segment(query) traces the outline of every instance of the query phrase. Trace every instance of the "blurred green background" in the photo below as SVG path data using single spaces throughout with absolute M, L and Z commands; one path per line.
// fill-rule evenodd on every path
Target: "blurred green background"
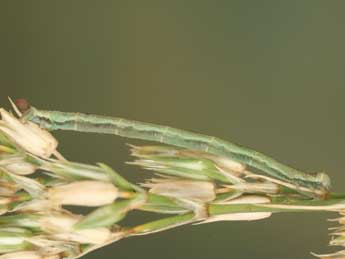
M 261 151 L 297 168 L 309 171 L 327 171 L 332 178 L 334 189 L 340 191 L 345 184 L 344 166 L 345 122 L 344 118 L 345 76 L 345 1 L 128 1 L 0 0 L 0 104 L 8 109 L 7 95 L 15 98 L 24 97 L 39 108 L 112 115 L 173 126 L 221 137 Z M 259 258 L 313 258 L 308 252 L 326 252 L 328 239 L 326 218 L 337 215 L 326 214 L 279 214 L 260 222 L 223 222 L 206 225 L 188 226 L 148 236 L 126 239 L 88 255 L 84 259 L 101 258 L 184 258 L 188 259 Z M 129 159 L 126 143 L 145 143 L 111 136 L 81 134 L 70 132 L 57 132 L 61 151 L 68 159 L 92 163 L 104 161 L 133 181 L 138 181 L 150 173 L 123 164 Z M 131 216 L 125 223 L 131 224 L 148 219 L 150 215 L 140 213 Z

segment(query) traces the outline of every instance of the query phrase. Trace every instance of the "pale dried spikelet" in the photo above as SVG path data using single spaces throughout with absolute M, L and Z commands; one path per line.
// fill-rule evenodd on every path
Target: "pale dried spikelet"
M 26 175 L 34 173 L 36 171 L 37 167 L 29 163 L 22 162 L 24 163 L 20 163 L 8 164 L 8 165 L 4 167 L 7 171 L 20 175 Z
M 25 161 L 25 157 L 22 155 L 6 155 L 8 156 L 4 156 L 0 157 L 0 168 L 2 168 L 9 172 L 20 175 L 28 175 L 34 173 L 38 167 L 29 162 Z
M 82 219 L 82 216 L 77 215 L 70 213 L 52 213 L 48 215 L 45 215 L 39 218 L 39 225 L 42 230 L 49 233 L 64 233 L 73 231 L 73 227 L 78 221 Z
M 24 122 L 19 120 L 2 108 L 0 108 L 0 113 L 1 117 L 0 124 L 0 130 L 9 138 L 13 141 L 20 147 L 26 151 L 40 157 L 47 158 L 51 156 L 55 151 L 57 147 L 58 143 L 56 139 L 47 131 L 42 129 L 37 125 L 31 122 L 27 121 Z
M 55 239 L 66 241 L 70 241 L 77 242 L 83 244 L 101 244 L 107 241 L 111 236 L 111 231 L 106 228 L 96 228 L 79 230 L 75 230 L 74 227 L 83 217 L 78 215 L 70 214 L 65 214 L 53 213 L 53 214 L 45 216 L 39 219 L 40 226 L 42 230 L 48 233 Z
M 101 206 L 112 203 L 118 196 L 118 190 L 113 184 L 105 182 L 95 181 L 79 181 L 64 185 L 53 187 L 48 190 L 47 198 L 56 204 L 67 205 L 90 206 Z
M 33 179 L 23 176 L 15 174 L 8 172 L 6 172 L 11 178 L 18 186 L 19 188 L 23 189 L 29 193 L 32 197 L 40 197 L 44 194 L 45 188 L 45 186 L 41 184 L 37 181 Z
M 60 205 L 56 204 L 54 204 L 50 201 L 46 199 L 36 199 L 26 202 L 24 202 L 16 206 L 15 207 L 15 208 L 10 211 L 13 212 L 19 212 L 17 211 L 23 212 L 27 212 L 38 211 L 36 212 L 45 211 L 45 212 L 50 211 L 60 209 Z
M 153 179 L 153 182 L 147 183 L 142 186 L 150 188 L 149 192 L 156 194 L 162 195 L 179 199 L 184 199 L 205 202 L 209 202 L 214 200 L 216 196 L 215 191 L 215 187 L 213 183 L 209 182 L 202 181 L 182 180 L 172 180 L 168 179 L 164 180 L 157 179 Z
M 106 243 L 112 236 L 112 234 L 110 230 L 106 228 L 95 228 L 91 229 L 77 230 L 65 233 L 54 234 L 53 237 L 56 239 L 77 242 L 81 244 L 98 244 L 98 245 Z
M 68 259 L 67 258 L 71 259 L 73 258 L 80 253 L 80 246 L 78 243 L 60 240 L 55 240 L 49 235 L 38 235 L 31 238 L 28 238 L 28 241 L 35 247 L 36 247 L 39 252 L 45 256 L 44 259 L 49 258 L 56 258 L 56 255 L 62 254 L 71 256 L 73 257 L 64 257 L 64 259 Z

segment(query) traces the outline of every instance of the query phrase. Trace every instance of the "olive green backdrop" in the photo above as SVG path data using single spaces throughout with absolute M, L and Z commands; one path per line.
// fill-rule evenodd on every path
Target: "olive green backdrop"
M 330 174 L 335 190 L 345 190 L 344 162 L 345 101 L 345 1 L 101 1 L 0 0 L 0 104 L 8 108 L 7 96 L 28 98 L 38 108 L 106 114 L 174 126 L 224 138 L 261 151 L 300 169 L 313 171 L 324 170 Z M 308 252 L 326 252 L 328 239 L 326 219 L 334 214 L 281 214 L 264 221 L 252 222 L 223 222 L 206 225 L 184 227 L 152 235 L 127 239 L 88 255 L 84 259 L 101 258 L 173 258 L 192 259 L 313 258 Z M 133 181 L 139 181 L 150 174 L 124 164 L 128 159 L 127 140 L 118 137 L 61 132 L 57 132 L 61 150 L 69 159 L 91 163 L 104 161 Z M 125 220 L 129 225 L 152 217 L 138 213 Z M 130 140 L 130 143 L 144 143 Z

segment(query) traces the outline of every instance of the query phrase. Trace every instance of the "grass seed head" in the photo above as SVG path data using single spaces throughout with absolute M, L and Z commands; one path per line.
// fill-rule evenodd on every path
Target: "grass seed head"
M 37 125 L 31 122 L 24 122 L 19 120 L 5 110 L 0 107 L 0 113 L 1 117 L 0 124 L 0 131 L 6 135 L 10 139 L 16 143 L 16 145 L 20 147 L 24 150 L 37 156 L 45 158 L 50 157 L 57 147 L 58 143 L 56 139 L 47 131 L 42 129 Z

